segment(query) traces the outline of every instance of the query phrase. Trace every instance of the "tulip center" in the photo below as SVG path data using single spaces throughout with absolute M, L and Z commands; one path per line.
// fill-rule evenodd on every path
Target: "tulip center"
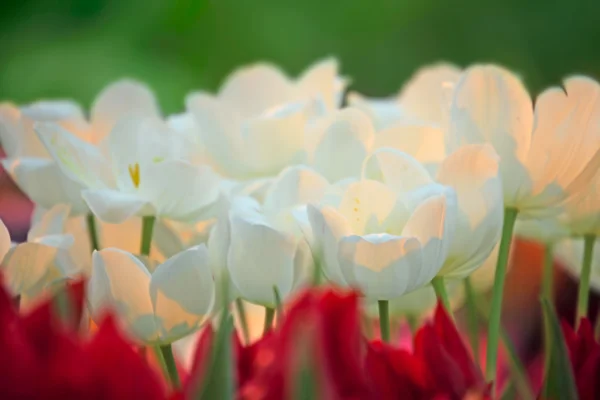
M 140 182 L 140 172 L 139 163 L 135 163 L 134 165 L 129 164 L 128 168 L 129 174 L 132 181 L 136 189 L 137 187 L 138 189 Z

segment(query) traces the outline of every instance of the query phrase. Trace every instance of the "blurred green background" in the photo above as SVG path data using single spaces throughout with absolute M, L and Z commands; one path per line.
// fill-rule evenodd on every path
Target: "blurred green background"
M 499 62 L 521 74 L 534 93 L 546 85 L 558 83 L 567 74 L 581 72 L 596 76 L 600 75 L 600 1 L 513 0 L 490 2 L 477 0 L 461 1 L 424 0 L 417 1 L 365 0 L 94 0 L 3 0 L 0 17 L 0 99 L 22 103 L 52 97 L 72 98 L 88 106 L 100 89 L 110 81 L 126 76 L 144 80 L 154 88 L 166 113 L 182 110 L 184 96 L 195 88 L 216 89 L 225 76 L 237 66 L 261 60 L 272 60 L 294 76 L 318 58 L 330 55 L 340 58 L 343 73 L 353 79 L 352 89 L 371 95 L 388 95 L 396 91 L 418 66 L 441 60 L 448 60 L 463 66 L 476 61 Z

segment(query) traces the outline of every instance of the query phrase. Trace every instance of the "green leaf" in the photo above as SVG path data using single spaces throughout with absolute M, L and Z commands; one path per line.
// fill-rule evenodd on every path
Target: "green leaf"
M 222 399 L 227 400 L 234 398 L 233 377 L 233 365 L 231 339 L 234 327 L 233 323 L 233 319 L 225 307 L 221 320 L 217 334 L 216 342 L 213 346 L 213 350 L 211 356 L 211 364 L 204 378 L 203 387 L 196 398 L 202 400 Z
M 550 363 L 546 366 L 544 392 L 544 398 L 550 398 L 560 400 L 577 400 L 578 396 L 574 378 L 569 359 L 567 350 L 558 319 L 552 305 L 547 298 L 541 298 L 544 320 L 544 325 L 549 337 L 551 338 L 551 345 Z

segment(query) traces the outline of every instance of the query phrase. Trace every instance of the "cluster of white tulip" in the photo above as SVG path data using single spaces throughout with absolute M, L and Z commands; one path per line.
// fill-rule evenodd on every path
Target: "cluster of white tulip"
M 333 284 L 360 290 L 367 304 L 376 304 L 383 319 L 390 311 L 406 315 L 422 315 L 440 297 L 448 308 L 461 302 L 461 282 L 486 269 L 478 291 L 494 285 L 490 329 L 498 331 L 502 290 L 513 227 L 518 216 L 517 230 L 549 242 L 564 241 L 562 255 L 580 250 L 566 238 L 585 235 L 587 256 L 582 281 L 589 280 L 593 241 L 600 228 L 600 86 L 589 78 L 577 76 L 564 80 L 564 88 L 550 88 L 537 97 L 535 104 L 518 76 L 493 65 L 475 65 L 463 70 L 443 63 L 419 70 L 394 99 L 371 99 L 351 92 L 342 106 L 348 81 L 339 75 L 336 60 L 328 59 L 313 65 L 299 79 L 291 79 L 271 64 L 259 64 L 239 69 L 228 78 L 216 95 L 200 92 L 187 96 L 185 113 L 164 118 L 150 89 L 129 79 L 111 84 L 97 97 L 87 119 L 81 108 L 71 101 L 45 101 L 18 108 L 7 104 L 0 106 L 0 139 L 7 155 L 2 165 L 37 207 L 28 242 L 13 247 L 4 225 L 0 226 L 0 250 L 6 285 L 25 302 L 35 301 L 62 280 L 81 275 L 89 278 L 87 304 L 93 320 L 109 309 L 118 315 L 129 332 L 142 343 L 166 345 L 193 333 L 226 301 L 241 300 L 273 309 L 279 295 L 283 299 L 322 276 Z M 496 352 L 493 335 L 488 353 L 488 374 L 494 375 Z

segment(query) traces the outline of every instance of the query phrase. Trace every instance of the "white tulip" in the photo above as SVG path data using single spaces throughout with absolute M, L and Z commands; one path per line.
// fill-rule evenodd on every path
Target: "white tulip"
M 519 237 L 527 239 L 531 239 L 547 245 L 551 245 L 561 240 L 570 236 L 570 231 L 564 223 L 560 221 L 559 217 L 554 216 L 546 218 L 536 219 L 518 220 L 515 225 L 515 234 Z
M 104 249 L 93 253 L 93 270 L 88 285 L 88 302 L 92 318 L 97 322 L 106 311 L 115 312 L 126 328 L 130 332 L 141 342 L 149 344 L 167 344 L 179 339 L 199 329 L 212 310 L 215 298 L 215 286 L 208 262 L 208 254 L 206 246 L 202 245 L 188 249 L 170 258 L 151 272 L 147 268 L 139 259 L 127 252 L 116 249 Z
M 19 109 L 9 104 L 0 105 L 0 140 L 3 144 L 7 157 L 2 164 L 20 188 L 37 204 L 49 210 L 56 204 L 70 204 L 72 214 L 77 215 L 90 212 L 81 196 L 82 184 L 64 175 L 37 137 L 33 128 L 35 122 L 55 123 L 68 130 L 84 142 L 99 143 L 108 133 L 118 119 L 125 115 L 160 116 L 154 96 L 150 90 L 142 84 L 128 80 L 122 80 L 110 85 L 100 93 L 92 106 L 90 120 L 86 120 L 83 112 L 79 105 L 69 101 L 41 101 L 23 107 Z
M 556 259 L 574 279 L 579 280 L 581 275 L 583 254 L 584 254 L 584 242 L 582 238 L 572 238 L 563 240 L 555 244 L 553 249 Z M 596 240 L 592 256 L 591 271 L 589 281 L 590 289 L 597 293 L 600 293 L 600 247 L 599 240 Z
M 536 100 L 534 110 L 530 96 L 520 80 L 508 71 L 499 67 L 488 65 L 476 65 L 466 70 L 456 86 L 451 111 L 451 121 L 448 139 L 452 146 L 468 143 L 490 143 L 500 156 L 500 168 L 503 185 L 505 207 L 517 209 L 522 218 L 536 218 L 558 214 L 563 203 L 587 188 L 591 177 L 600 168 L 600 130 L 596 128 L 599 115 L 597 98 L 598 85 L 590 79 L 582 77 L 573 77 L 564 81 L 564 88 L 551 88 L 543 92 Z
M 304 162 L 306 158 L 305 143 L 305 127 L 311 118 L 334 110 L 339 107 L 345 84 L 337 75 L 337 61 L 330 59 L 316 64 L 297 80 L 292 80 L 271 64 L 259 64 L 243 68 L 233 73 L 225 82 L 216 96 L 201 92 L 190 95 L 187 100 L 187 108 L 196 119 L 207 150 L 220 173 L 231 178 L 244 180 L 277 175 L 286 166 Z
M 398 192 L 380 182 L 369 180 L 364 180 L 348 185 L 339 206 L 308 207 L 308 215 L 317 246 L 317 253 L 325 275 L 336 284 L 359 288 L 367 298 L 375 300 L 391 300 L 427 284 L 437 275 L 447 257 L 456 223 L 456 201 L 453 189 L 439 186 L 424 189 L 412 187 L 412 181 L 408 182 L 404 192 Z M 415 171 L 409 171 L 406 176 L 410 177 Z
M 499 240 L 503 221 L 503 203 L 501 182 L 498 171 L 498 157 L 490 145 L 472 145 L 462 147 L 442 161 L 438 168 L 435 181 L 423 166 L 410 156 L 395 149 L 385 148 L 377 150 L 365 161 L 363 177 L 383 181 L 395 191 L 400 193 L 415 189 L 436 191 L 436 183 L 453 188 L 456 194 L 458 209 L 455 230 L 447 258 L 437 276 L 459 280 L 469 275 L 485 261 Z
M 363 97 L 356 93 L 351 93 L 348 97 L 348 101 L 351 106 L 359 107 L 368 113 L 379 130 L 387 129 L 395 125 L 418 125 L 444 128 L 448 122 L 449 104 L 453 88 L 460 76 L 460 69 L 452 64 L 440 63 L 421 68 L 413 75 L 396 96 L 385 99 L 372 99 Z
M 185 141 L 173 132 L 158 118 L 128 117 L 117 122 L 107 139 L 107 149 L 82 141 L 56 124 L 38 123 L 36 129 L 41 139 L 65 174 L 86 187 L 82 194 L 91 211 L 101 220 L 110 223 L 119 223 L 134 215 L 143 216 L 157 216 L 175 220 L 190 221 L 199 220 L 218 195 L 218 178 L 208 166 L 193 164 L 185 158 Z
M 64 205 L 57 205 L 43 215 L 39 222 L 33 226 L 28 233 L 27 242 L 19 244 L 11 245 L 10 235 L 4 223 L 0 220 L 0 264 L 6 287 L 13 296 L 21 295 L 21 306 L 27 308 L 41 296 L 55 283 L 68 278 L 78 273 L 67 252 L 73 243 L 73 236 L 65 233 L 65 222 L 69 213 L 69 207 Z

